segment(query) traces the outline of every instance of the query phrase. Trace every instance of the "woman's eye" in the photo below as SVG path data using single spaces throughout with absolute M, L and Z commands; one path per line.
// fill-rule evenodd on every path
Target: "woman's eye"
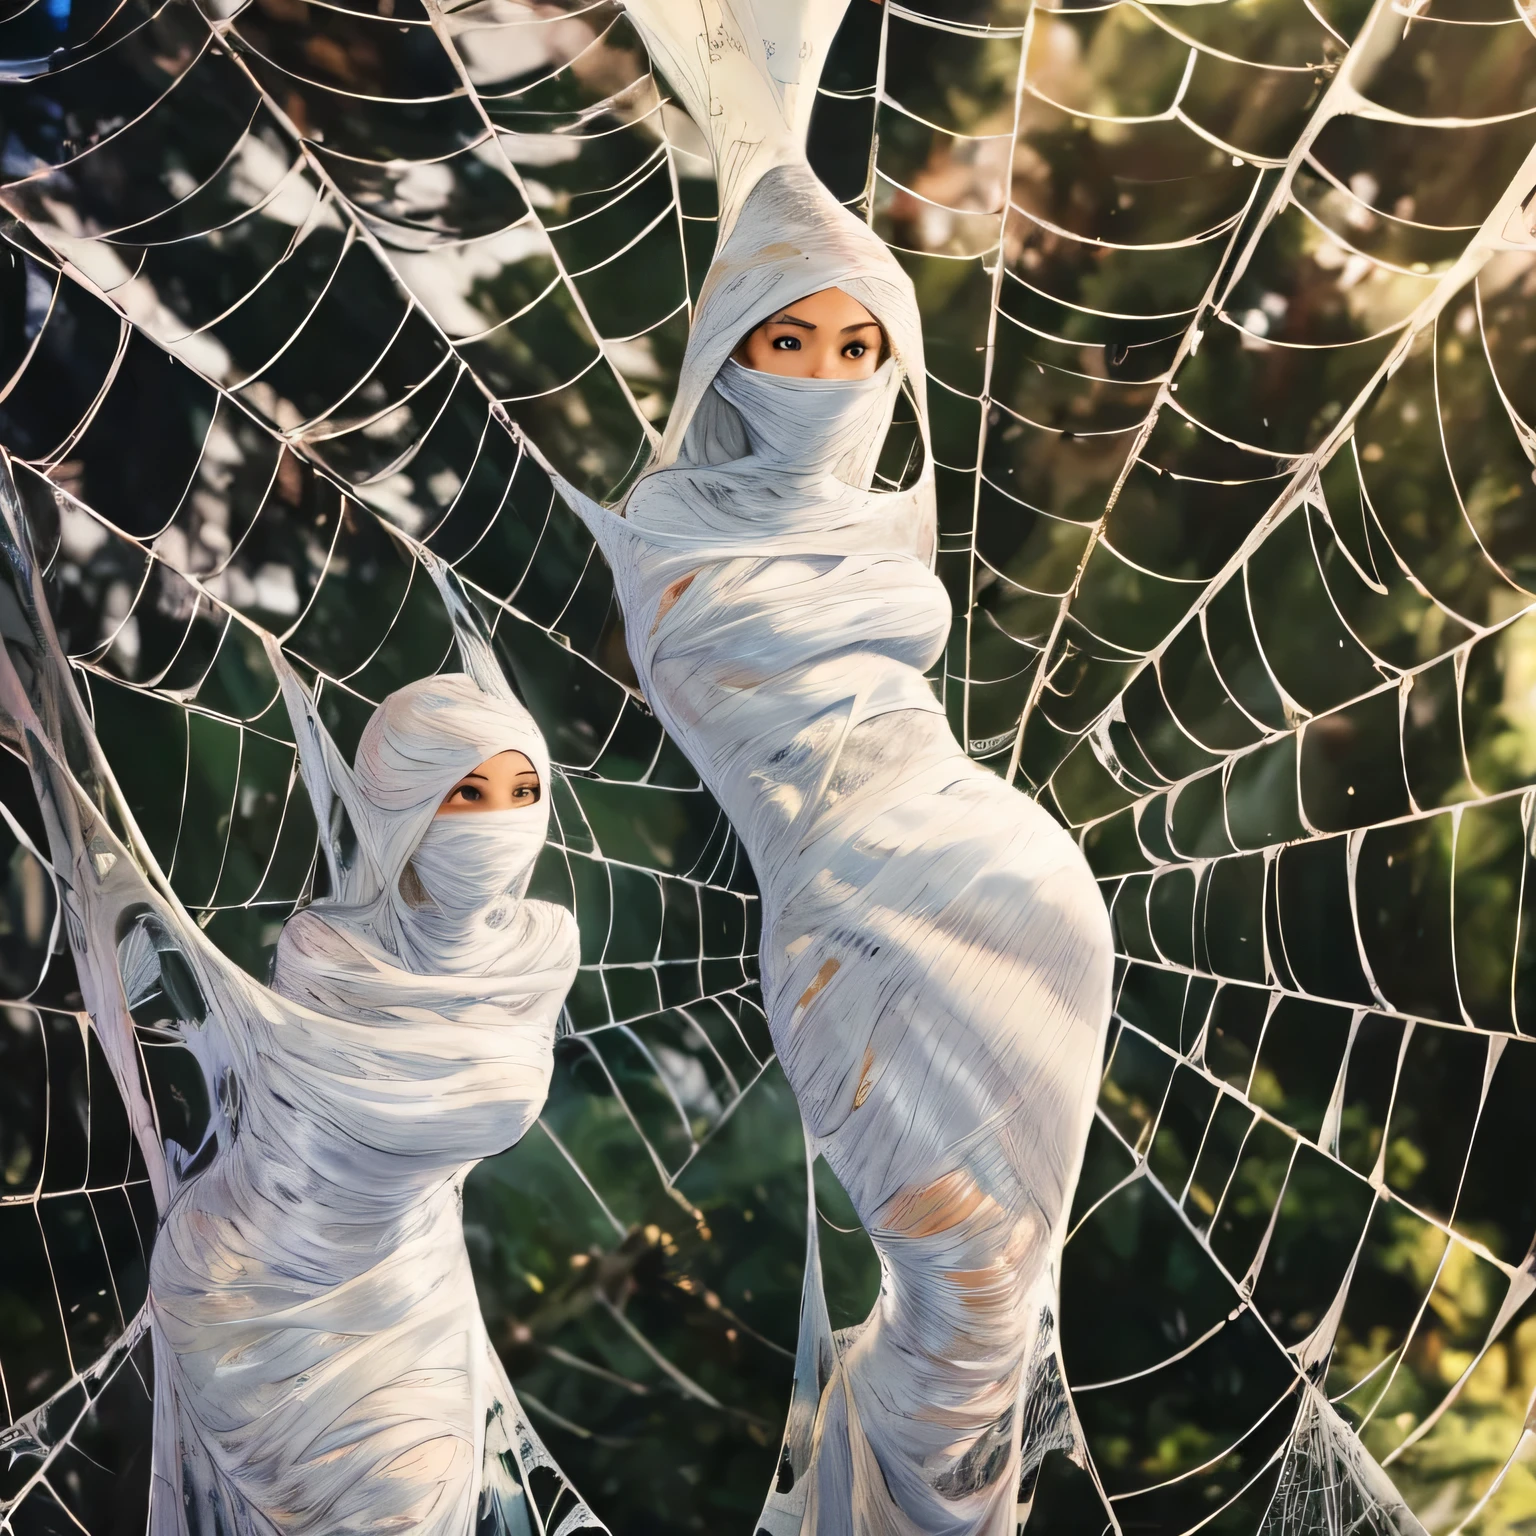
M 482 793 L 477 787 L 470 785 L 458 786 L 455 792 L 456 796 L 461 797 L 467 802 L 478 802 L 482 797 Z
M 852 359 L 859 359 L 864 355 L 867 349 L 864 343 L 855 341 L 849 344 L 844 348 L 844 354 Z
M 781 336 L 774 339 L 772 345 L 776 350 L 795 351 L 800 350 L 800 342 L 798 338 L 791 336 Z

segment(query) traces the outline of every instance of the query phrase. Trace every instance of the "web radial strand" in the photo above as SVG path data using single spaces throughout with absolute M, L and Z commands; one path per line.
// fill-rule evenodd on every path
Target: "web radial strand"
M 924 301 L 945 573 L 957 622 L 939 688 L 971 754 L 1024 783 L 1081 835 L 1117 926 L 1118 1022 L 1067 1252 L 1059 1377 L 1041 1360 L 1022 1497 L 1032 1532 L 1087 1529 L 1504 1532 L 1536 1504 L 1527 1421 L 1536 1357 L 1527 1261 L 1536 1215 L 1506 1174 L 1531 1158 L 1532 555 L 1534 34 L 1513 4 L 1187 6 L 853 3 L 823 81 L 810 146 L 817 169 L 897 250 Z M 544 1126 L 470 1194 L 475 1261 L 504 1300 L 492 1326 L 541 1425 L 614 1423 L 609 1401 L 702 1403 L 722 1389 L 675 1329 L 660 1348 L 623 1308 L 654 1260 L 681 1268 L 671 1301 L 747 1338 L 755 1315 L 707 1255 L 761 1250 L 779 1193 L 748 1171 L 783 1102 L 752 985 L 755 911 L 744 863 L 719 814 L 630 692 L 605 570 L 549 489 L 542 462 L 600 495 L 625 484 L 666 415 L 689 312 L 715 236 L 707 156 L 617 10 L 585 7 L 197 7 L 73 8 L 61 60 L 55 6 L 7 22 L 6 136 L 0 426 L 51 559 L 52 593 L 100 734 L 154 852 L 217 943 L 259 973 L 283 917 L 313 888 L 315 836 L 258 632 L 279 634 L 348 745 L 375 699 L 450 654 L 419 551 L 450 561 L 496 628 L 502 656 L 563 764 L 542 891 L 577 906 L 587 950 Z M 100 1466 L 129 1466 L 151 1383 L 136 1325 L 154 1208 L 53 931 L 55 904 L 25 778 L 6 756 L 7 933 L 2 1201 L 35 1327 L 0 1338 L 10 1463 L 0 1522 L 106 1528 Z M 198 1109 L 147 997 L 139 1044 L 164 1134 L 194 1144 Z M 729 1164 L 747 1227 L 707 1203 Z M 537 1179 L 556 1189 L 557 1219 L 517 1202 Z M 848 1217 L 819 1184 L 829 1249 Z

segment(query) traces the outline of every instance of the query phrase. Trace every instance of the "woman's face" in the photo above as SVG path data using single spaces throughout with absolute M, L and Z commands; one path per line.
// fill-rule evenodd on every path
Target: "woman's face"
M 734 354 L 737 362 L 757 371 L 789 377 L 854 381 L 872 376 L 879 364 L 884 337 L 880 325 L 862 304 L 838 288 L 818 291 L 784 308 L 751 331 Z
M 541 791 L 538 776 L 530 760 L 521 751 L 506 750 L 488 759 L 461 778 L 446 795 L 437 812 L 437 816 L 517 809 L 535 805 L 539 800 Z

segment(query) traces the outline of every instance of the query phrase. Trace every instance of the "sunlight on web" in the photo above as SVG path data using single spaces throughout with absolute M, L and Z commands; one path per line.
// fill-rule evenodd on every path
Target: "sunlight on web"
M 925 310 L 945 574 L 958 614 L 944 685 L 952 724 L 975 756 L 1025 780 L 1081 837 L 1112 908 L 1121 960 L 1116 1029 L 1063 1276 L 1062 1342 L 1078 1446 L 1041 1462 L 1029 1530 L 1503 1530 L 1536 1507 L 1524 1427 L 1536 1379 L 1528 1258 L 1536 1215 L 1499 1172 L 1530 1156 L 1519 1105 L 1528 1101 L 1530 790 L 1536 768 L 1529 698 L 1536 399 L 1528 342 L 1536 297 L 1536 55 L 1528 11 L 1379 5 L 931 7 L 921 3 L 851 11 L 826 80 L 812 159 L 904 258 Z

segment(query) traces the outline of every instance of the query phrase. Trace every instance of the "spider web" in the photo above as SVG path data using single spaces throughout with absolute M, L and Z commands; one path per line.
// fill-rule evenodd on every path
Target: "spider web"
M 1536 43 L 1530 14 L 1503 0 L 1075 6 L 852 4 L 822 83 L 810 152 L 820 174 L 879 229 L 913 276 L 925 316 L 944 575 L 958 616 L 940 686 L 960 740 L 1078 829 L 1112 910 L 1121 958 L 1116 1028 L 1064 1266 L 1060 1372 L 1044 1359 L 1021 1496 L 1031 1531 L 1507 1531 L 1536 1516 L 1530 1401 L 1536 1378 L 1528 1182 L 1532 1015 L 1526 891 L 1536 776 L 1531 462 L 1536 414 Z M 315 835 L 258 631 L 277 633 L 349 754 L 373 701 L 452 655 L 421 551 L 448 561 L 482 611 L 560 766 L 539 893 L 576 907 L 585 953 L 542 1127 L 467 1191 L 467 1231 L 494 1337 L 567 1469 L 610 1517 L 682 1436 L 681 1412 L 730 1421 L 771 1468 L 794 1334 L 764 1298 L 797 1292 L 793 1118 L 752 987 L 755 909 L 748 870 L 716 807 L 633 693 L 608 577 L 582 528 L 551 495 L 545 463 L 600 497 L 623 489 L 662 425 L 715 229 L 706 155 L 615 5 L 268 0 L 237 6 L 35 0 L 3 23 L 0 428 L 49 569 L 56 614 L 113 770 L 180 897 L 229 956 L 261 975 L 283 918 L 313 889 Z M 52 926 L 55 906 L 26 782 L 8 762 L 9 863 L 3 1216 L 28 1262 L 5 1281 L 0 1346 L 9 1431 L 0 1529 L 110 1529 L 146 1459 L 141 1299 L 154 1205 Z M 874 1279 L 840 1190 L 817 1181 L 835 1306 L 861 1317 Z M 162 1131 L 195 1146 L 196 1086 L 151 1016 L 140 1041 Z M 705 1529 L 727 1518 L 693 1477 L 672 1527 Z
M 674 157 L 643 59 L 580 18 L 464 47 L 462 69 L 507 67 L 517 77 L 503 100 L 450 90 L 368 128 L 344 94 L 329 134 L 295 91 L 271 89 L 271 54 L 295 45 L 282 33 L 229 31 L 190 5 L 51 14 L 36 6 L 12 20 L 5 52 L 24 60 L 7 88 L 4 151 L 14 221 L 3 266 L 5 442 L 48 570 L 55 611 L 108 757 L 138 822 L 185 905 L 231 957 L 263 975 L 283 920 L 314 888 L 315 833 L 285 713 L 259 647 L 264 628 L 317 686 L 322 710 L 346 752 L 378 698 L 418 674 L 452 664 L 452 637 L 420 556 L 446 558 L 482 606 L 511 675 L 543 723 L 559 768 L 553 788 L 553 836 L 534 891 L 577 909 L 584 939 L 559 1077 L 541 1128 L 518 1149 L 519 1162 L 470 1189 L 468 1232 L 483 1274 L 525 1265 L 512 1290 L 536 1302 L 555 1263 L 538 1245 L 497 1246 L 528 1183 L 557 1207 L 565 1310 L 592 1314 L 608 1333 L 577 1357 L 535 1307 L 491 1318 L 498 1344 L 648 1395 L 647 1374 L 697 1402 L 718 1405 L 634 1320 L 635 1271 L 676 1249 L 678 1222 L 709 1232 L 674 1182 L 765 1069 L 770 1051 L 752 983 L 755 900 L 730 829 L 657 725 L 593 658 L 623 656 L 607 577 L 501 403 L 511 399 L 570 474 L 611 491 L 644 450 L 666 334 L 600 345 L 585 269 L 629 248 L 632 215 L 661 186 L 673 208 Z M 147 1352 L 125 1348 L 142 1330 L 145 1252 L 155 1229 L 142 1169 L 128 1162 L 127 1130 L 63 955 L 51 957 L 55 901 L 24 777 L 11 774 L 4 803 L 16 809 L 10 935 L 26 941 L 5 993 L 49 1005 L 11 1010 L 5 1035 L 19 1111 L 7 1117 L 6 1212 L 27 1262 L 7 1274 L 5 1529 L 118 1528 L 124 1501 L 80 1457 L 144 1491 Z M 194 1149 L 200 1140 L 199 1086 L 172 1037 L 141 1017 L 141 1045 L 162 1131 Z M 424 14 L 369 30 L 397 65 L 430 83 L 460 57 Z M 653 328 L 687 326 L 680 225 L 674 211 Z M 438 133 L 463 154 L 410 175 L 388 160 Z M 616 100 L 583 87 L 567 54 L 596 53 L 601 85 L 628 69 Z M 632 1184 L 637 1152 L 671 1220 L 649 1221 Z M 560 1389 L 524 1390 L 547 1424 L 575 1426 L 561 1413 Z M 477 250 L 443 234 L 451 219 L 489 231 Z M 87 1273 L 94 1334 L 71 1329 Z M 484 207 L 453 204 L 461 178 Z M 700 1284 L 698 1310 L 729 1312 Z

